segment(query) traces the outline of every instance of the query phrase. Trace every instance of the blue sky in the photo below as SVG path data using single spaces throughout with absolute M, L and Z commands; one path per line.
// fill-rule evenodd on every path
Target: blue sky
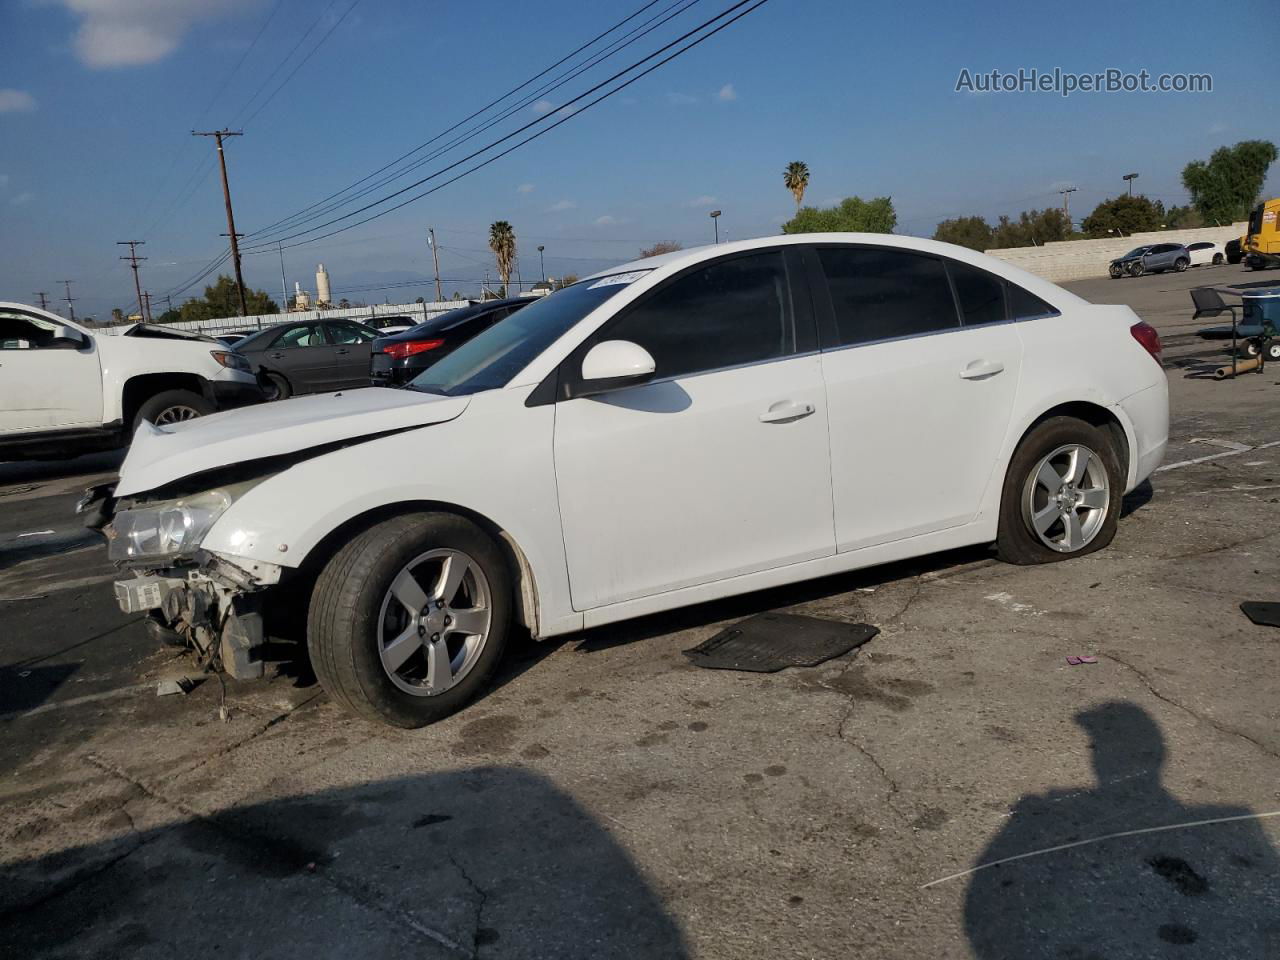
M 491 258 L 485 246 L 488 223 L 507 218 L 517 231 L 523 279 L 538 276 L 537 244 L 545 245 L 548 274 L 584 273 L 630 258 L 651 241 L 707 242 L 711 237 L 710 208 L 722 209 L 722 238 L 773 234 L 794 208 L 780 175 L 787 162 L 804 159 L 812 173 L 807 202 L 828 203 L 849 195 L 893 197 L 902 233 L 931 234 L 938 218 L 973 213 L 994 217 L 1061 202 L 1056 189 L 1070 183 L 1075 217 L 1122 190 L 1121 173 L 1139 171 L 1138 189 L 1169 204 L 1185 201 L 1178 174 L 1185 163 L 1238 140 L 1277 135 L 1280 103 L 1256 86 L 1258 58 L 1279 39 L 1272 0 L 1245 0 L 1230 7 L 1166 0 L 1158 17 L 1127 17 L 1112 2 L 1058 6 L 1023 2 L 879 4 L 826 0 L 772 0 L 706 43 L 529 145 L 419 202 L 335 237 L 286 251 L 287 276 L 312 287 L 316 262 L 327 264 L 337 297 L 395 302 L 431 292 L 427 288 L 358 289 L 431 275 L 425 228 L 436 228 L 447 289 L 475 290 Z M 245 136 L 227 142 L 238 229 L 252 233 L 357 180 L 471 113 L 639 7 L 642 2 L 438 3 L 380 0 L 345 0 L 10 0 L 0 12 L 0 298 L 31 302 L 39 289 L 61 297 L 63 278 L 73 279 L 78 312 L 102 315 L 133 302 L 132 278 L 116 240 L 145 239 L 144 285 L 157 294 L 171 290 L 219 253 L 226 226 L 210 140 L 190 137 L 191 128 L 243 127 Z M 1212 94 L 971 94 L 954 92 L 960 69 L 1016 71 L 1019 67 L 1090 72 L 1106 69 L 1212 73 Z M 700 0 L 680 17 L 607 63 L 625 65 L 729 5 L 732 0 Z M 279 297 L 279 261 L 274 253 L 245 257 L 246 280 Z M 610 73 L 600 68 L 517 115 L 525 123 Z M 324 44 L 289 78 L 300 57 L 333 28 Z M 1266 192 L 1280 194 L 1280 178 L 1274 170 Z M 417 175 L 455 159 L 451 152 Z

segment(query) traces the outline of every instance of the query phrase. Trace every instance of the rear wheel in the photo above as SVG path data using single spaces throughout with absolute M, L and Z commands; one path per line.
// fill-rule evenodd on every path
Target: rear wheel
M 201 395 L 185 390 L 168 390 L 157 394 L 142 403 L 135 416 L 133 426 L 135 430 L 144 420 L 159 426 L 171 425 L 200 417 L 211 413 L 213 408 Z
M 1212 265 L 1217 266 L 1223 265 L 1225 261 L 1222 253 L 1214 253 L 1212 260 Z
M 503 654 L 512 618 L 512 580 L 502 553 L 490 537 L 472 522 L 448 513 L 418 513 L 385 520 L 353 539 L 330 560 L 316 581 L 308 615 L 308 645 L 316 675 L 328 693 L 359 716 L 406 728 L 420 727 L 450 715 L 469 703 L 487 684 Z
M 1002 496 L 996 547 L 1002 559 L 1015 564 L 1046 563 L 1087 554 L 1109 545 L 1116 531 L 1124 482 L 1113 441 L 1103 430 L 1071 417 L 1054 417 L 1034 427 L 1018 447 L 1007 471 Z

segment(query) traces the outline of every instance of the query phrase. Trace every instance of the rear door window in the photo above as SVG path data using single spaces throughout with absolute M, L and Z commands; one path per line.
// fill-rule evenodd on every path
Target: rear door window
M 891 248 L 828 247 L 818 249 L 817 254 L 825 275 L 835 322 L 835 342 L 823 344 L 828 347 L 839 347 L 958 329 L 959 318 L 944 264 L 936 257 Z

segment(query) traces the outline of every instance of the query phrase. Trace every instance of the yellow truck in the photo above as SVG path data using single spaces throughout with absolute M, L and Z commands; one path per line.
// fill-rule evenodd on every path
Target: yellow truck
M 1246 258 L 1246 264 L 1254 269 L 1262 269 L 1280 265 L 1280 197 L 1261 202 L 1250 214 L 1247 233 L 1241 242 L 1242 250 Z

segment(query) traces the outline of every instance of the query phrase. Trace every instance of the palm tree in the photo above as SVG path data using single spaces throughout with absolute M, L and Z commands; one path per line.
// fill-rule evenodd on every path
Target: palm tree
M 504 292 L 506 294 L 516 253 L 516 239 L 512 226 L 504 219 L 491 224 L 489 236 L 489 245 L 495 256 L 497 269 L 502 281 Z
M 802 203 L 804 194 L 809 182 L 809 171 L 807 165 L 803 162 L 797 161 L 789 163 L 784 173 L 784 183 L 795 199 L 798 211 Z

